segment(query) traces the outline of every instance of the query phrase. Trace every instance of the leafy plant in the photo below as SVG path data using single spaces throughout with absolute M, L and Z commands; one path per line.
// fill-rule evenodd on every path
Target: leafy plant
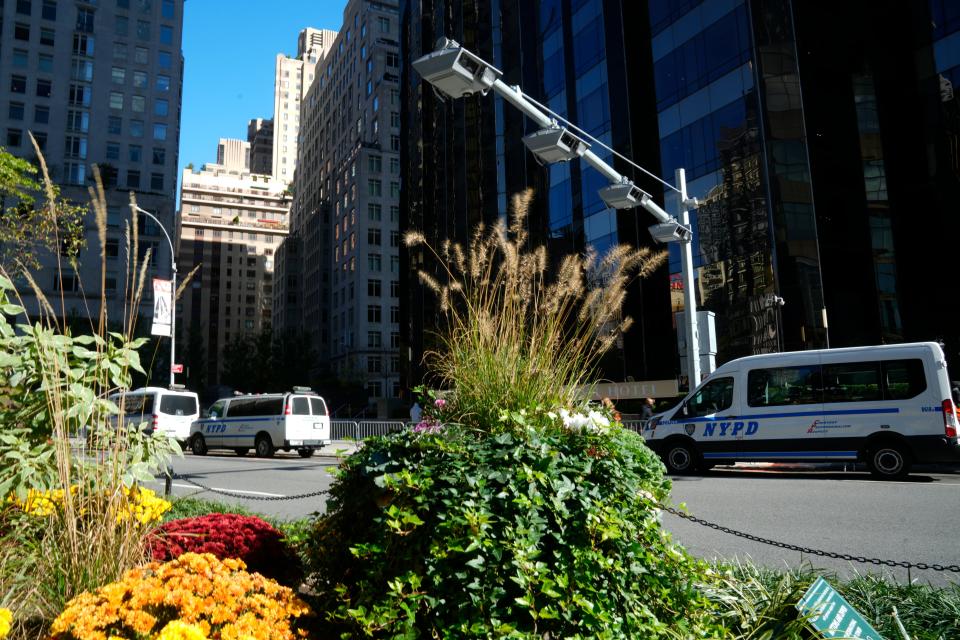
M 403 239 L 418 261 L 417 252 L 435 258 L 436 268 L 419 270 L 419 279 L 438 296 L 445 324 L 439 331 L 440 348 L 426 352 L 425 361 L 444 387 L 455 390 L 460 419 L 479 429 L 497 429 L 499 412 L 570 406 L 578 401 L 580 385 L 591 383 L 597 361 L 633 323 L 620 312 L 628 284 L 635 278 L 649 274 L 665 261 L 666 253 L 618 245 L 601 257 L 592 252 L 564 256 L 556 267 L 551 263 L 544 246 L 529 248 L 525 223 L 533 193 L 529 190 L 514 197 L 512 221 L 499 223 L 488 230 L 480 224 L 467 247 L 445 240 L 439 248 L 430 246 L 421 232 L 409 231 Z
M 293 640 L 300 636 L 297 632 L 299 619 L 309 614 L 310 610 L 290 589 L 260 575 L 248 573 L 243 562 L 236 559 L 219 560 L 211 554 L 188 553 L 164 564 L 154 563 L 128 571 L 117 581 L 90 593 L 84 593 L 73 599 L 52 625 L 52 640 L 84 640 L 108 637 L 143 638 L 174 637 L 172 631 L 165 631 L 171 623 L 190 625 L 202 633 L 200 637 L 223 638 L 269 638 L 279 640 Z
M 267 522 L 257 517 L 235 514 L 210 514 L 202 516 L 170 521 L 161 526 L 151 538 L 150 543 L 153 560 L 161 561 L 173 559 L 187 552 L 210 553 L 219 558 L 240 558 L 249 569 L 286 584 L 296 585 L 301 575 L 298 559 L 285 542 L 282 533 Z
M 515 424 L 496 436 L 478 436 L 477 432 L 451 426 L 438 433 L 404 433 L 368 440 L 360 451 L 346 459 L 308 549 L 310 581 L 318 596 L 317 610 L 324 611 L 342 637 L 652 638 L 665 636 L 669 628 L 685 634 L 709 633 L 710 623 L 704 620 L 707 602 L 695 586 L 705 567 L 689 557 L 661 528 L 653 499 L 664 499 L 669 489 L 662 465 L 636 435 L 612 425 L 606 433 L 569 431 L 549 416 L 504 416 Z M 540 425 L 522 429 L 517 420 Z

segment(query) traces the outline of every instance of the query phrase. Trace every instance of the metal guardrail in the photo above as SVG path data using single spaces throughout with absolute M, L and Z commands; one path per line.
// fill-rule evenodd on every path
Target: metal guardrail
M 401 431 L 407 428 L 407 423 L 402 421 L 362 421 L 340 420 L 331 420 L 331 440 L 352 440 L 359 441 L 369 437 L 385 435 L 389 433 Z
M 635 432 L 642 435 L 642 434 L 646 427 L 646 425 L 649 420 L 623 420 L 622 424 L 624 428 Z

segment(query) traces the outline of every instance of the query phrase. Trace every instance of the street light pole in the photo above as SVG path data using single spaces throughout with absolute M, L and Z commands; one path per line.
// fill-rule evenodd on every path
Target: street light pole
M 174 246 L 170 236 L 161 222 L 156 216 L 136 205 L 132 204 L 133 208 L 137 211 L 147 216 L 155 222 L 164 234 L 170 248 L 172 284 L 171 308 L 170 363 L 169 371 L 170 379 L 170 385 L 175 384 L 175 375 L 173 369 L 175 362 L 175 346 L 176 312 L 177 274 Z
M 581 158 L 606 177 L 610 184 L 599 191 L 600 198 L 611 208 L 626 209 L 641 206 L 654 216 L 658 223 L 648 228 L 656 242 L 680 242 L 681 264 L 685 295 L 686 334 L 689 384 L 692 391 L 700 381 L 700 359 L 692 257 L 692 237 L 688 209 L 698 207 L 697 199 L 687 197 L 684 169 L 677 170 L 677 188 L 654 176 L 653 177 L 680 194 L 680 219 L 672 216 L 654 202 L 650 196 L 591 150 L 588 142 L 561 125 L 557 120 L 562 118 L 524 94 L 518 86 L 510 86 L 501 80 L 502 72 L 454 41 L 442 38 L 437 44 L 436 50 L 414 61 L 411 66 L 439 92 L 454 99 L 479 93 L 484 94 L 492 90 L 543 128 L 524 137 L 523 141 L 533 154 L 546 163 L 561 162 Z

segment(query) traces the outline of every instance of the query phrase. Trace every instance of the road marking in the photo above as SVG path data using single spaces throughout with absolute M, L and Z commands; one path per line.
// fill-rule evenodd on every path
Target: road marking
M 255 495 L 270 497 L 276 497 L 278 498 L 287 497 L 283 494 L 279 494 L 263 492 L 211 487 L 212 490 L 233 493 Z M 191 484 L 172 483 L 172 487 L 202 491 L 206 491 L 206 490 Z M 158 483 L 164 482 L 161 480 L 154 480 Z

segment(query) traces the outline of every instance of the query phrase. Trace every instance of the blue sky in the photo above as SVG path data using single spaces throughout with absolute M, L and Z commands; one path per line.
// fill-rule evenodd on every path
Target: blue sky
M 257 117 L 273 117 L 273 85 L 276 54 L 296 55 L 298 31 L 306 26 L 339 30 L 346 0 L 277 0 L 265 3 L 258 0 L 187 0 L 184 4 L 183 50 L 185 61 L 179 165 L 178 177 L 185 165 L 192 162 L 196 166 L 215 161 L 216 144 L 220 137 L 245 139 L 248 120 Z

